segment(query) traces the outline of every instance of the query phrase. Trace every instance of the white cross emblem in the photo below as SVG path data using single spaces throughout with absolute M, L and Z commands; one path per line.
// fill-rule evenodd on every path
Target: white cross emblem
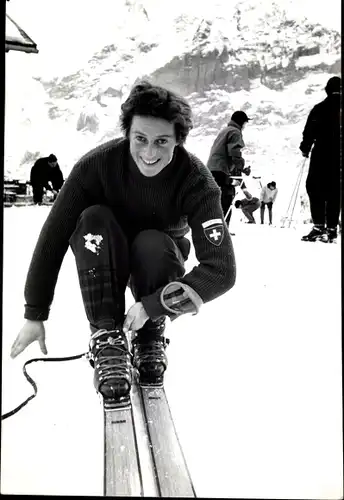
M 224 236 L 224 227 L 222 219 L 218 218 L 219 219 L 212 219 L 202 223 L 203 230 L 206 237 L 209 242 L 216 246 L 218 246 L 222 243 Z
M 209 234 L 209 235 L 212 239 L 213 237 L 216 242 L 221 235 L 221 232 L 216 231 L 216 229 L 214 228 L 212 233 Z

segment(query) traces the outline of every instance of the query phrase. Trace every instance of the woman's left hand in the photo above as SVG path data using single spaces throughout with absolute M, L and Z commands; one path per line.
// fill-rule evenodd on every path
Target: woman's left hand
M 143 327 L 143 326 L 149 318 L 141 302 L 137 302 L 128 311 L 123 325 L 123 329 L 124 333 L 128 333 L 129 330 L 136 331 Z

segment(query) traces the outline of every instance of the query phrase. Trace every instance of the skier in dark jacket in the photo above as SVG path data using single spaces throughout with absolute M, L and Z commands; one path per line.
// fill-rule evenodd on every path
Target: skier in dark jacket
M 41 231 L 30 265 L 25 287 L 25 316 L 27 320 L 12 347 L 11 356 L 15 357 L 36 339 L 46 354 L 44 321 L 48 318 L 58 274 L 69 245 L 75 256 L 83 302 L 92 332 L 90 346 L 94 368 L 94 387 L 108 400 L 126 404 L 132 382 L 132 362 L 139 374 L 141 384 L 161 385 L 167 365 L 165 329 L 166 315 L 173 320 L 184 313 L 197 313 L 201 305 L 225 293 L 234 286 L 236 269 L 233 246 L 224 220 L 220 202 L 220 191 L 208 169 L 182 146 L 192 126 L 191 108 L 184 99 L 167 90 L 145 82 L 135 86 L 122 106 L 121 125 L 125 136 L 102 144 L 82 157 L 71 171 Z M 198 264 L 186 275 L 184 264 L 190 252 L 190 242 L 185 236 L 191 228 Z M 128 284 L 136 301 L 125 315 L 125 292 Z M 131 356 L 126 335 L 129 331 L 134 333 Z
M 308 158 L 310 152 L 313 145 L 306 183 L 306 187 L 310 203 L 311 214 L 314 226 L 310 233 L 304 236 L 301 240 L 308 241 L 315 241 L 319 239 L 330 242 L 336 239 L 340 210 L 340 136 L 341 78 L 333 77 L 328 80 L 325 90 L 328 96 L 323 101 L 314 106 L 309 115 L 303 133 L 303 139 L 300 145 L 300 149 L 304 157 Z
M 227 127 L 220 131 L 213 144 L 210 153 L 207 165 L 217 183 L 221 189 L 221 204 L 225 216 L 232 204 L 235 194 L 235 187 L 236 183 L 232 177 L 242 176 L 242 174 L 249 175 L 251 171 L 249 167 L 245 168 L 245 162 L 241 151 L 245 144 L 243 140 L 242 131 L 246 123 L 250 120 L 245 112 L 241 111 L 235 111 L 232 115 Z M 226 222 L 229 223 L 231 215 L 231 210 L 226 218 Z M 246 188 L 243 182 L 241 187 Z
M 37 160 L 31 169 L 30 177 L 30 181 L 33 191 L 33 200 L 35 204 L 41 204 L 43 198 L 44 190 L 49 190 L 53 192 L 55 199 L 64 182 L 63 175 L 56 158 L 55 154 L 51 154 L 47 157 L 43 157 Z

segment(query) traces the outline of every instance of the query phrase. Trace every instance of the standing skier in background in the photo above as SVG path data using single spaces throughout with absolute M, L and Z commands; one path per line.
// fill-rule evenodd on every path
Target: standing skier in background
M 308 158 L 310 152 L 313 145 L 306 185 L 307 193 L 309 198 L 311 214 L 314 226 L 310 233 L 302 237 L 302 241 L 315 241 L 319 239 L 331 242 L 337 238 L 337 229 L 340 212 L 340 188 L 341 182 L 340 159 L 340 136 L 341 78 L 333 77 L 328 80 L 325 90 L 328 96 L 323 101 L 314 106 L 309 115 L 303 133 L 303 139 L 300 145 L 300 149 L 304 157 Z
M 261 224 L 264 224 L 264 218 L 265 206 L 269 207 L 268 208 L 269 218 L 269 224 L 272 225 L 272 207 L 276 199 L 278 192 L 278 190 L 276 186 L 276 182 L 272 181 L 262 188 L 260 195 L 260 210 Z
M 232 204 L 235 194 L 235 187 L 238 183 L 231 177 L 236 176 L 249 175 L 251 172 L 250 167 L 245 168 L 245 162 L 241 151 L 245 146 L 242 135 L 242 131 L 246 124 L 250 120 L 245 112 L 241 111 L 235 111 L 232 115 L 227 127 L 220 131 L 212 146 L 207 164 L 208 167 L 221 190 L 221 206 L 225 216 Z M 229 224 L 231 216 L 231 210 L 226 219 L 226 223 Z M 245 188 L 244 182 L 241 187 Z
M 138 370 L 141 384 L 161 385 L 167 365 L 166 348 L 167 340 L 164 335 L 166 315 L 173 320 L 183 313 L 197 313 L 201 304 L 213 300 L 234 286 L 236 272 L 233 246 L 224 220 L 220 203 L 220 191 L 208 169 L 182 146 L 192 126 L 191 108 L 184 99 L 163 88 L 144 82 L 135 86 L 121 108 L 121 128 L 125 136 L 102 144 L 82 157 L 73 168 L 58 197 L 41 231 L 28 272 L 25 288 L 25 323 L 12 347 L 11 356 L 15 357 L 34 341 L 38 341 L 42 351 L 47 354 L 44 323 L 48 318 L 58 274 L 65 254 L 70 245 L 75 256 L 83 302 L 91 330 L 90 348 L 96 389 L 104 398 L 120 403 L 128 399 L 132 382 L 132 365 Z M 185 275 L 184 263 L 190 252 L 190 242 L 185 236 L 190 228 L 199 264 Z M 125 316 L 125 293 L 128 283 L 136 301 Z M 132 355 L 126 335 L 129 330 L 135 333 Z
M 44 190 L 52 191 L 55 199 L 64 182 L 63 175 L 58 163 L 57 158 L 54 154 L 51 154 L 47 157 L 39 158 L 35 163 L 31 169 L 30 176 L 30 182 L 33 192 L 33 200 L 35 204 L 41 204 L 43 199 Z

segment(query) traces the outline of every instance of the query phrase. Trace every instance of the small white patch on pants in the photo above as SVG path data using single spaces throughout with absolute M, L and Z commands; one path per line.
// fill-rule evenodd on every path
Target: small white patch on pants
M 85 248 L 99 255 L 101 242 L 102 242 L 103 238 L 101 235 L 93 235 L 89 232 L 88 234 L 84 236 L 85 242 Z
M 96 277 L 96 270 L 97 269 L 93 268 L 88 271 L 88 272 L 91 277 L 94 278 Z

